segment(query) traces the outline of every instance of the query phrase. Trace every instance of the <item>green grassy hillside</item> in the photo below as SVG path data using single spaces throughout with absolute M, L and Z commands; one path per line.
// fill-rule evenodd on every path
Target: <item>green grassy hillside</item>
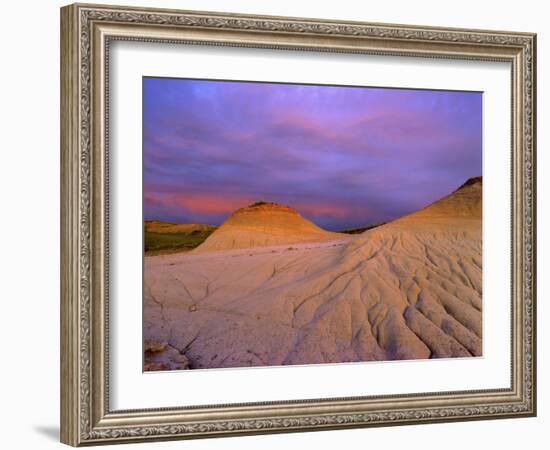
M 154 221 L 154 227 L 151 227 L 152 221 L 146 221 L 145 225 L 144 242 L 144 250 L 146 256 L 150 256 L 188 251 L 198 247 L 201 243 L 205 241 L 217 227 L 207 225 L 162 223 L 158 221 Z

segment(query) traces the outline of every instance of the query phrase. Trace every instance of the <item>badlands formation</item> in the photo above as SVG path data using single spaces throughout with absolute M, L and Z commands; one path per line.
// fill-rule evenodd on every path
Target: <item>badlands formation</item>
M 166 222 L 151 220 L 146 220 L 144 225 L 144 229 L 146 232 L 157 233 L 171 234 L 180 233 L 190 233 L 200 231 L 211 231 L 217 228 L 209 225 L 201 224 L 177 224 Z
M 194 252 L 201 253 L 216 250 L 224 250 L 248 248 L 263 247 L 312 241 L 321 241 L 343 236 L 341 234 L 325 231 L 303 217 L 295 210 L 289 207 L 267 202 L 259 202 L 238 210 L 200 246 Z
M 181 367 L 194 369 L 211 368 L 481 356 L 482 352 L 482 263 L 481 214 L 482 180 L 474 177 L 451 194 L 417 212 L 358 235 L 345 235 L 323 231 L 291 209 L 271 204 L 263 204 L 238 211 L 193 252 L 145 258 L 144 339 L 158 347 L 151 369 L 169 370 L 179 366 L 160 362 L 179 360 L 171 353 L 178 352 L 189 362 Z

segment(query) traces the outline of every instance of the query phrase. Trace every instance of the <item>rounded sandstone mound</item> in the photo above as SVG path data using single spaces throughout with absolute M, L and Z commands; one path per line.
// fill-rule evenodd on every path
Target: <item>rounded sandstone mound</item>
M 256 202 L 235 212 L 202 244 L 194 252 L 198 252 L 238 249 L 281 245 L 338 238 L 343 235 L 324 230 L 303 217 L 293 208 L 275 203 L 267 202 Z
M 389 225 L 404 226 L 408 228 L 416 228 L 424 226 L 430 229 L 449 228 L 459 228 L 468 229 L 473 227 L 480 230 L 480 224 L 482 217 L 482 192 L 483 186 L 482 177 L 474 177 L 469 179 L 453 192 L 420 210 L 399 219 Z

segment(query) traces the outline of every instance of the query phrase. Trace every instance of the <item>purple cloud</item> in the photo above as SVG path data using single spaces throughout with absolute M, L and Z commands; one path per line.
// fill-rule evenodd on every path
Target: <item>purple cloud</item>
M 144 104 L 144 202 L 146 219 L 221 224 L 233 210 L 256 200 L 274 201 L 295 207 L 305 216 L 327 229 L 362 226 L 391 220 L 425 206 L 456 188 L 469 177 L 482 173 L 482 93 L 464 92 L 328 86 L 154 78 L 143 78 Z

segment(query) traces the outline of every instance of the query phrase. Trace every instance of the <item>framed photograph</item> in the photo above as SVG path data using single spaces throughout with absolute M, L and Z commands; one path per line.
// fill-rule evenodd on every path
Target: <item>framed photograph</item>
M 536 415 L 535 282 L 536 273 L 535 144 L 536 35 L 530 33 L 442 28 L 75 4 L 61 9 L 61 136 L 62 208 L 61 441 L 74 446 L 100 444 L 531 416 Z

